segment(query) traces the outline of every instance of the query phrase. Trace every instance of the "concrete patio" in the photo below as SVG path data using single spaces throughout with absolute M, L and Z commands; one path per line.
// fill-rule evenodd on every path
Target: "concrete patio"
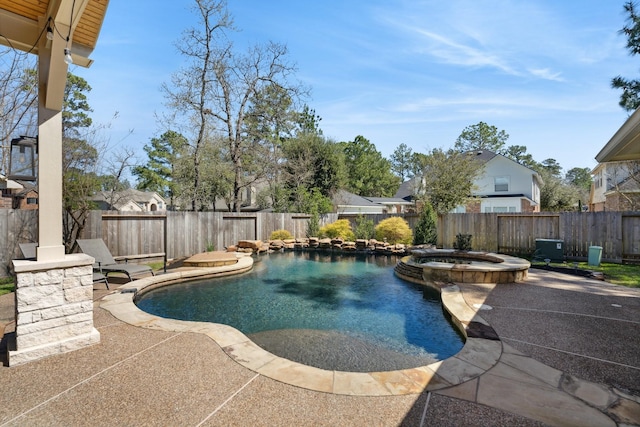
M 100 306 L 105 296 L 118 292 L 97 284 L 94 289 L 94 323 L 101 336 L 101 342 L 91 347 L 15 367 L 0 367 L 0 381 L 3 391 L 0 397 L 0 426 L 87 425 L 299 426 L 370 426 L 537 426 L 544 425 L 607 426 L 640 425 L 640 290 L 621 287 L 602 282 L 533 269 L 524 284 L 459 284 L 464 304 L 476 312 L 496 330 L 502 347 L 497 363 L 484 366 L 480 351 L 477 362 L 458 385 L 414 393 L 362 396 L 314 391 L 270 378 L 232 359 L 224 348 L 207 335 L 198 332 L 165 330 L 149 324 L 136 326 L 122 321 Z M 0 297 L 0 327 L 8 336 L 13 332 L 13 294 Z M 442 362 L 444 367 L 459 364 L 461 359 L 454 357 Z M 443 368 L 441 378 L 448 378 Z

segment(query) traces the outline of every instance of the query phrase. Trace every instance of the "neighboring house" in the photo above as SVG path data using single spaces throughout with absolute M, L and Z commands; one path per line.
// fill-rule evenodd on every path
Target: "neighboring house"
M 590 198 L 590 211 L 623 211 L 640 209 L 640 109 L 637 109 L 618 130 L 596 156 L 596 160 L 600 163 L 592 170 L 593 180 Z
M 475 192 L 471 195 L 475 198 L 465 206 L 458 206 L 453 212 L 461 213 L 468 212 L 472 213 L 511 212 L 517 213 L 522 212 L 540 212 L 540 187 L 543 181 L 538 173 L 504 156 L 488 150 L 479 150 L 468 154 L 474 156 L 480 161 L 484 163 L 484 168 L 481 176 L 474 181 Z M 424 189 L 424 180 L 420 177 L 415 177 L 403 183 L 395 196 L 402 199 L 415 201 Z
M 344 190 L 339 190 L 333 198 L 334 207 L 336 212 L 340 214 L 374 214 L 397 213 L 405 213 L 413 206 L 413 202 L 398 198 L 368 197 L 362 197 Z
M 259 203 L 259 199 L 269 192 L 269 181 L 266 179 L 259 179 L 254 181 L 249 185 L 241 189 L 239 196 L 241 206 L 239 211 L 244 212 L 269 211 L 272 209 L 264 209 L 264 203 Z M 222 212 L 229 211 L 230 207 L 230 202 L 227 198 L 217 197 L 213 206 L 209 205 L 207 208 L 213 208 L 213 210 Z
M 132 189 L 128 189 L 123 191 L 115 192 L 103 191 L 99 192 L 90 199 L 97 204 L 98 209 L 103 210 L 114 210 L 122 212 L 144 212 L 167 211 L 166 200 L 155 192 L 148 192 Z
M 383 205 L 385 209 L 385 213 L 393 214 L 398 213 L 407 213 L 415 211 L 414 204 L 413 202 L 407 201 L 401 198 L 369 197 L 365 197 L 365 199 L 378 204 Z
M 594 212 L 605 211 L 621 211 L 638 210 L 640 207 L 640 161 L 629 161 L 607 162 L 598 164 L 592 171 L 593 181 L 590 196 L 589 209 Z
M 251 185 L 244 187 L 240 193 L 241 212 L 253 212 L 262 210 L 258 205 L 258 194 L 262 191 L 266 191 L 268 187 L 267 181 L 263 180 L 258 180 Z M 214 211 L 229 211 L 229 205 L 226 199 L 218 197 L 215 201 Z
M 0 175 L 0 188 L 1 192 L 0 203 L 0 209 L 24 209 L 22 210 L 38 209 L 38 193 L 36 188 L 32 183 L 21 181 L 17 181 L 6 179 L 4 176 Z

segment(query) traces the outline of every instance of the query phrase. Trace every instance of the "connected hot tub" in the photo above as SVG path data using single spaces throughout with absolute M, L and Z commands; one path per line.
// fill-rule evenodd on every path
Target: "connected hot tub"
M 402 262 L 407 271 L 418 272 L 421 279 L 427 282 L 481 283 L 517 283 L 526 280 L 530 264 L 527 260 L 507 255 L 483 252 L 461 251 L 442 249 L 422 249 L 413 251 L 411 256 L 403 258 Z

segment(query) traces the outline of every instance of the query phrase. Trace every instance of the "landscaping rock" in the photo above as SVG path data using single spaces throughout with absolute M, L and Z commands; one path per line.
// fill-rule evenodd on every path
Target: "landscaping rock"
M 240 240 L 238 243 L 238 248 L 245 249 L 251 249 L 255 251 L 257 251 L 261 249 L 264 243 L 260 240 Z

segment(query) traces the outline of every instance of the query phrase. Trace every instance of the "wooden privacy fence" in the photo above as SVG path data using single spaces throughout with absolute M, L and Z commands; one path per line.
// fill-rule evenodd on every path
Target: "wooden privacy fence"
M 517 214 L 482 213 L 478 214 L 448 214 L 439 218 L 438 225 L 438 245 L 451 248 L 457 233 L 469 234 L 473 236 L 472 245 L 474 250 L 480 250 L 518 255 L 532 255 L 536 248 L 536 239 L 551 239 L 562 240 L 564 244 L 564 255 L 570 259 L 587 259 L 590 245 L 603 247 L 602 259 L 615 262 L 640 262 L 640 212 L 563 212 L 561 213 Z
M 101 211 L 92 211 L 85 229 L 84 238 L 102 238 L 115 256 L 166 253 L 167 258 L 178 258 L 206 251 L 208 249 L 221 250 L 242 240 L 267 240 L 273 231 L 284 229 L 289 231 L 296 237 L 305 237 L 310 215 L 285 213 L 240 213 L 218 212 L 176 212 L 135 214 Z M 320 217 L 320 226 L 337 220 L 337 214 L 328 214 Z
M 561 212 L 559 213 L 503 213 L 472 213 L 446 214 L 438 218 L 438 247 L 452 248 L 457 234 L 472 234 L 472 246 L 474 250 L 494 252 L 524 256 L 532 256 L 536 249 L 536 239 L 548 239 L 563 240 L 564 254 L 568 259 L 587 259 L 590 245 L 603 247 L 602 259 L 607 261 L 616 262 L 640 262 L 640 212 Z M 365 216 L 376 224 L 384 219 L 395 216 L 403 217 L 413 230 L 419 220 L 419 214 L 377 214 Z M 340 214 L 340 218 L 349 219 L 353 227 L 358 216 Z
M 37 233 L 38 211 L 34 210 L 20 210 L 0 209 L 0 260 L 2 268 L 0 268 L 0 276 L 8 275 L 12 259 L 21 258 L 21 255 L 18 243 L 27 242 L 34 242 L 37 238 Z
M 602 260 L 640 262 L 640 212 L 563 212 L 561 213 L 517 214 L 481 213 L 447 214 L 438 218 L 438 246 L 451 249 L 457 233 L 472 234 L 472 249 L 519 255 L 532 255 L 536 249 L 535 239 L 555 239 L 564 241 L 564 255 L 570 259 L 586 259 L 590 246 L 602 246 Z M 241 240 L 268 239 L 272 231 L 285 228 L 296 237 L 305 237 L 310 216 L 305 214 L 208 212 L 124 213 L 105 211 L 91 211 L 83 238 L 102 238 L 116 257 L 165 253 L 170 258 L 179 258 L 211 249 L 221 250 Z M 0 275 L 7 274 L 12 259 L 20 257 L 18 242 L 37 242 L 38 211 L 0 210 L 0 258 L 4 271 L 0 270 Z M 381 214 L 366 216 L 375 223 L 392 216 L 402 216 L 413 229 L 420 217 L 416 214 Z M 320 225 L 324 225 L 345 217 L 355 224 L 356 215 L 327 214 L 320 218 Z

